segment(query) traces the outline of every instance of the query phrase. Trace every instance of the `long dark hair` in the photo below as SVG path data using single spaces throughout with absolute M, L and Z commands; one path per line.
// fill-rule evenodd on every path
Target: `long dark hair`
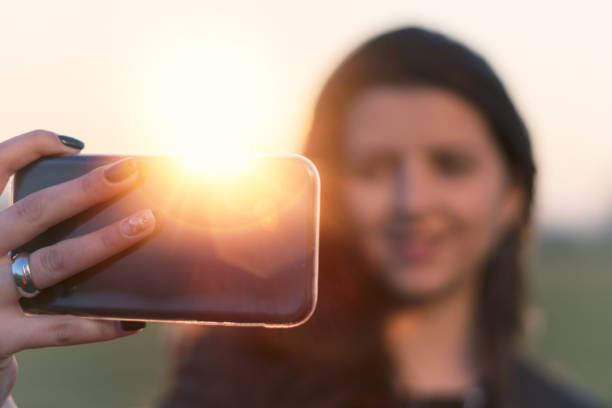
M 176 367 L 178 376 L 173 393 L 164 406 L 189 406 L 189 400 L 229 406 L 243 402 L 253 406 L 354 406 L 369 402 L 382 403 L 392 400 L 389 362 L 381 343 L 381 324 L 390 307 L 383 289 L 364 266 L 338 192 L 346 111 L 355 98 L 374 86 L 432 85 L 452 91 L 474 105 L 488 121 L 495 141 L 500 147 L 513 180 L 524 191 L 525 205 L 521 221 L 506 233 L 490 256 L 481 276 L 477 312 L 478 368 L 492 406 L 501 406 L 511 399 L 512 380 L 509 366 L 521 325 L 521 311 L 524 294 L 521 252 L 530 217 L 535 170 L 528 132 L 500 80 L 484 59 L 463 45 L 441 34 L 420 28 L 408 27 L 385 33 L 366 42 L 349 55 L 329 77 L 319 97 L 304 151 L 318 166 L 322 176 L 322 201 L 319 305 L 314 316 L 303 326 L 285 331 L 272 331 L 261 329 L 213 329 L 179 353 Z M 265 372 L 265 377 L 248 375 L 258 372 Z

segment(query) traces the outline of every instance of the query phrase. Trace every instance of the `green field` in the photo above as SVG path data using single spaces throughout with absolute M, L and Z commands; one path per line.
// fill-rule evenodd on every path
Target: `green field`
M 530 337 L 529 346 L 535 356 L 551 368 L 612 404 L 612 326 L 609 315 L 612 310 L 612 238 L 572 240 L 560 237 L 554 238 L 549 237 L 541 241 L 534 257 L 530 280 L 533 305 L 530 314 Z M 59 349 L 33 350 L 20 353 L 18 358 L 22 372 L 14 393 L 16 400 L 21 407 L 149 407 L 162 390 L 166 373 L 166 362 L 164 350 L 166 325 L 150 325 L 142 334 L 112 342 Z
M 578 240 L 572 240 L 567 237 L 549 237 L 539 245 L 531 273 L 531 290 L 536 315 L 533 332 L 530 336 L 532 352 L 551 368 L 612 405 L 612 318 L 612 238 L 601 236 Z

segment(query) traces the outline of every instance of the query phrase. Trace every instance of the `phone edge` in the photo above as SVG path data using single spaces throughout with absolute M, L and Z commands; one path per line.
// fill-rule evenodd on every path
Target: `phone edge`
M 313 175 L 315 195 L 315 222 L 314 267 L 312 284 L 313 300 L 310 309 L 301 319 L 293 322 L 283 323 L 267 323 L 263 322 L 249 323 L 206 321 L 174 320 L 152 319 L 136 319 L 122 318 L 73 315 L 72 316 L 97 320 L 109 320 L 140 321 L 181 324 L 190 324 L 216 326 L 258 327 L 271 328 L 290 328 L 300 326 L 309 320 L 315 312 L 318 301 L 319 250 L 320 234 L 320 195 L 321 187 L 320 174 L 315 164 L 308 158 L 300 154 L 293 153 L 289 154 L 275 154 L 253 155 L 252 158 L 271 158 L 275 157 L 284 158 L 295 158 L 305 163 Z M 89 157 L 115 157 L 118 159 L 125 157 L 153 157 L 164 158 L 162 157 L 179 158 L 171 155 L 139 155 L 89 154 L 87 155 L 76 155 L 64 156 L 76 159 L 86 159 Z M 9 206 L 14 204 L 15 185 L 17 173 L 22 169 L 19 169 L 11 178 L 9 185 Z M 30 316 L 37 316 L 41 314 L 29 313 L 24 310 L 24 314 Z M 44 160 L 52 157 L 40 158 Z M 13 252 L 9 251 L 9 258 Z

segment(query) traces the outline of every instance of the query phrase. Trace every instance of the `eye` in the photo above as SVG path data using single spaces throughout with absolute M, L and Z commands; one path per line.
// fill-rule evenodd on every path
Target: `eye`
M 475 167 L 475 160 L 469 155 L 463 152 L 458 152 L 441 150 L 434 153 L 432 158 L 434 166 L 439 173 L 446 176 L 459 176 L 469 174 Z
M 370 157 L 351 164 L 350 169 L 352 174 L 357 177 L 368 180 L 373 180 L 385 178 L 391 175 L 395 170 L 397 161 L 387 157 Z

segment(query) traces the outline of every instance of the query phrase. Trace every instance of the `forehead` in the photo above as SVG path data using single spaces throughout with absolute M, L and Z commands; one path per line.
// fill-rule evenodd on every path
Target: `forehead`
M 367 91 L 357 98 L 350 108 L 346 120 L 346 139 L 345 146 L 349 156 L 377 149 L 392 149 L 398 151 L 428 147 L 434 145 L 447 144 L 469 147 L 476 149 L 488 149 L 494 146 L 487 122 L 481 113 L 466 100 L 452 92 L 439 88 L 423 86 L 421 87 L 378 87 Z

